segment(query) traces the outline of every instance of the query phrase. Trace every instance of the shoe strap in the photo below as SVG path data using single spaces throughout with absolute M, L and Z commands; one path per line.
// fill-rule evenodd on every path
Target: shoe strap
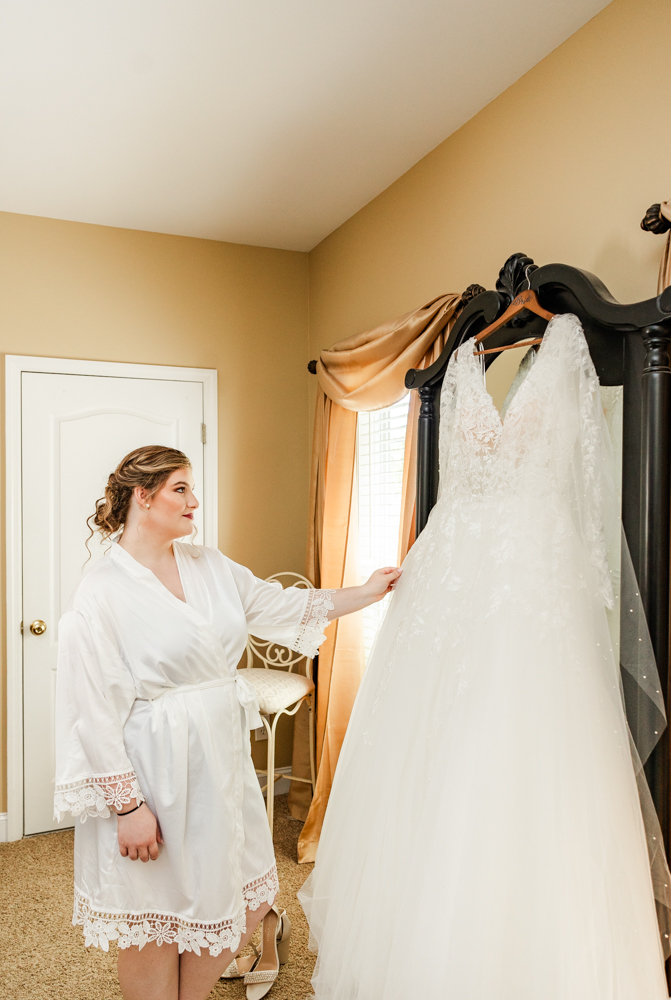
M 262 970 L 248 973 L 244 978 L 245 985 L 260 983 L 272 982 L 278 977 L 278 970 Z

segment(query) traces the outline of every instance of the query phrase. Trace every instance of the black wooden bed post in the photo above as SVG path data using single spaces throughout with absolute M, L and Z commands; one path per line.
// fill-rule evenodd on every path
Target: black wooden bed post
M 641 528 L 639 581 L 643 605 L 658 666 L 665 704 L 669 706 L 669 622 L 671 535 L 671 371 L 669 355 L 671 329 L 665 324 L 656 324 L 642 329 L 642 337 L 646 348 L 645 365 L 642 375 L 641 476 Z M 670 796 L 669 730 L 668 726 L 650 761 L 648 772 L 652 795 L 659 815 L 668 854 L 671 825 Z
M 420 406 L 418 421 L 417 459 L 416 531 L 418 535 L 426 524 L 430 512 L 437 500 L 438 480 L 438 442 L 439 430 L 438 411 L 441 383 L 437 385 L 427 384 L 419 388 Z
M 421 533 L 437 500 L 439 477 L 439 419 L 440 397 L 446 364 L 445 354 L 450 352 L 454 344 L 454 337 L 450 336 L 445 349 L 438 360 L 427 369 L 411 369 L 406 373 L 405 382 L 407 390 L 417 389 L 420 399 L 418 420 L 416 490 L 415 528 L 417 536 Z M 494 318 L 500 307 L 499 294 L 489 292 L 481 285 L 473 283 L 461 295 L 464 312 L 460 315 L 465 316 L 474 299 L 484 297 L 488 322 Z

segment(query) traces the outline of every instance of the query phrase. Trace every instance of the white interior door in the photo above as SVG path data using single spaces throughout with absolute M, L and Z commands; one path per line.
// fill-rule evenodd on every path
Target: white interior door
M 54 702 L 58 621 L 85 566 L 90 567 L 104 552 L 97 535 L 89 543 L 92 555 L 87 564 L 87 520 L 103 491 L 108 475 L 128 452 L 141 445 L 158 444 L 180 448 L 192 461 L 198 499 L 203 499 L 203 382 L 147 378 L 22 371 L 21 376 L 21 457 L 23 585 L 23 724 L 24 834 L 33 834 L 57 828 L 53 816 L 54 742 Z M 43 634 L 31 633 L 30 624 L 42 621 L 48 626 Z M 203 503 L 196 518 L 201 543 L 203 539 Z

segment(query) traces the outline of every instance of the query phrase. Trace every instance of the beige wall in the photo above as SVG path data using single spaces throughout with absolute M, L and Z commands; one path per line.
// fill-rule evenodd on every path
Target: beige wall
M 656 279 L 662 240 L 639 230 L 639 222 L 650 203 L 671 197 L 671 3 L 667 0 L 615 0 L 608 7 L 310 253 L 310 318 L 312 358 L 323 347 L 416 307 L 440 293 L 462 290 L 473 281 L 491 287 L 504 260 L 513 252 L 523 251 L 540 263 L 559 261 L 582 267 L 600 276 L 618 300 L 631 301 L 656 295 Z
M 281 568 L 303 571 L 307 506 L 307 263 L 306 254 L 0 213 L 0 353 L 213 368 L 219 369 L 220 548 L 262 576 Z M 0 812 L 5 809 L 5 765 L 0 770 Z M 283 739 L 278 766 L 288 763 L 289 748 Z M 3 704 L 1 744 L 4 753 L 4 676 L 1 688 Z M 0 545 L 4 551 L 4 526 L 0 523 Z M 0 568 L 0 592 L 4 592 L 4 569 Z

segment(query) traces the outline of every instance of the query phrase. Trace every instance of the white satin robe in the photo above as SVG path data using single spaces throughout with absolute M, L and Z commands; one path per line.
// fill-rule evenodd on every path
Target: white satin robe
M 75 899 L 73 923 L 83 925 L 86 942 L 106 948 L 113 939 L 123 948 L 152 941 L 178 943 L 180 951 L 208 949 L 213 956 L 227 948 L 235 949 L 245 928 L 246 912 L 274 899 L 278 890 L 273 848 L 261 791 L 251 758 L 249 729 L 261 725 L 254 691 L 236 672 L 249 632 L 313 656 L 323 639 L 328 599 L 324 591 L 287 588 L 264 582 L 216 550 L 173 544 L 186 602 L 173 596 L 151 572 L 116 543 L 81 581 L 60 623 L 56 707 L 56 819 L 68 812 L 79 819 L 75 835 Z M 164 841 L 157 862 L 132 861 L 120 856 L 116 833 L 117 821 L 109 806 L 122 807 L 132 799 L 145 800 L 159 821 Z

